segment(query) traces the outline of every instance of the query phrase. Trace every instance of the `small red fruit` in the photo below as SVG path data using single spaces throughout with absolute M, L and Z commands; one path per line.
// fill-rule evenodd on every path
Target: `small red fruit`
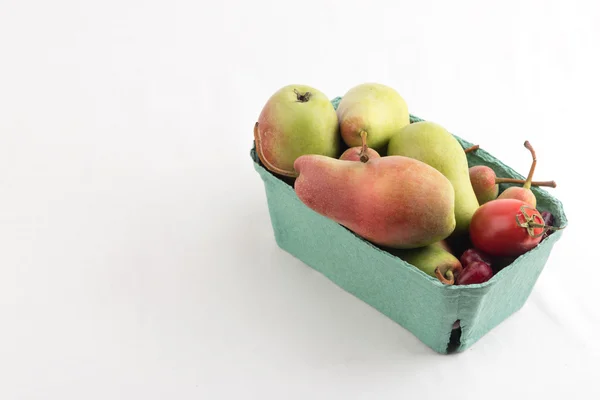
M 477 261 L 481 261 L 491 265 L 492 263 L 489 256 L 474 248 L 469 248 L 460 256 L 460 261 L 464 268 L 473 262 Z
M 481 205 L 473 215 L 470 225 L 470 237 L 473 244 L 476 248 L 492 256 L 505 257 L 518 256 L 528 251 L 538 245 L 546 229 L 542 215 L 534 208 L 523 201 L 516 199 L 497 199 Z
M 489 264 L 479 261 L 475 261 L 470 264 L 460 273 L 458 278 L 456 282 L 457 285 L 463 285 L 476 284 L 485 282 L 490 279 L 493 275 L 493 271 Z

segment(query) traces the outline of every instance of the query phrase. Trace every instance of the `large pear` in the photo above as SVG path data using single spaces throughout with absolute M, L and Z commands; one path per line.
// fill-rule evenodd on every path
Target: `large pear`
M 454 192 L 451 182 L 437 170 L 422 162 L 407 157 L 391 156 L 370 159 L 366 162 L 340 160 L 318 155 L 305 155 L 298 158 L 294 165 L 299 174 L 294 183 L 295 191 L 302 202 L 316 212 L 333 220 L 346 227 L 360 236 L 378 245 L 403 249 L 421 247 L 440 241 L 449 236 L 455 228 L 454 205 Z
M 440 125 L 429 121 L 415 122 L 405 127 L 390 140 L 387 151 L 389 155 L 398 155 L 417 159 L 433 167 L 442 173 L 452 184 L 454 188 L 456 227 L 456 236 L 468 233 L 469 225 L 473 215 L 479 206 L 478 200 L 471 184 L 468 163 L 464 150 L 455 137 Z

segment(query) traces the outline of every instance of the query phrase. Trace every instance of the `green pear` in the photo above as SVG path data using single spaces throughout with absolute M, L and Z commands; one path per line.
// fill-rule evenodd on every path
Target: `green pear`
M 396 249 L 388 250 L 394 255 L 398 257 L 429 275 L 439 279 L 442 283 L 449 284 L 454 284 L 455 278 L 462 270 L 461 262 L 450 252 L 447 244 L 442 241 L 418 248 L 405 250 Z
M 469 225 L 473 215 L 479 206 L 478 201 L 470 180 L 469 169 L 466 155 L 463 148 L 453 135 L 440 125 L 429 121 L 423 121 L 411 124 L 405 127 L 391 138 L 387 149 L 388 155 L 397 155 L 409 157 L 419 160 L 433 167 L 442 173 L 452 183 L 455 193 L 455 206 L 456 228 L 453 235 L 468 234 Z M 426 202 L 427 198 L 422 200 Z
M 296 173 L 293 167 L 295 160 L 299 157 L 306 154 L 316 154 L 335 158 L 339 157 L 341 150 L 341 139 L 339 133 L 339 125 L 336 112 L 330 100 L 320 91 L 312 87 L 304 85 L 289 85 L 280 89 L 271 96 L 264 106 L 254 127 L 254 136 L 257 154 L 260 160 L 268 170 L 280 175 L 288 177 L 296 177 Z
M 410 123 L 409 114 L 406 102 L 395 89 L 382 84 L 374 83 L 364 83 L 350 89 L 342 98 L 337 108 L 337 112 L 341 135 L 345 143 L 350 147 L 363 146 L 363 148 L 370 147 L 381 153 L 387 145 L 390 138 L 402 128 Z

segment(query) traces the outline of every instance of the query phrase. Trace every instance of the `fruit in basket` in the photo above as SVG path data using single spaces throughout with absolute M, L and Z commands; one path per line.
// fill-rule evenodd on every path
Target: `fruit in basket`
M 537 246 L 547 228 L 540 212 L 522 200 L 514 199 L 496 199 L 481 206 L 472 217 L 470 228 L 470 237 L 473 244 L 476 248 L 492 256 L 503 257 L 519 256 Z
M 524 145 L 530 152 L 532 156 L 532 162 L 530 170 L 526 180 L 523 187 L 512 187 L 508 188 L 504 191 L 497 197 L 500 199 L 516 199 L 521 200 L 525 202 L 531 206 L 535 208 L 537 204 L 536 198 L 534 194 L 531 190 L 531 185 L 534 172 L 537 162 L 535 151 L 529 142 L 525 141 Z
M 341 142 L 336 111 L 328 98 L 320 91 L 312 87 L 304 85 L 289 85 L 280 89 L 271 96 L 264 106 L 254 127 L 254 136 L 257 154 L 260 160 L 265 166 L 270 171 L 283 176 L 292 177 L 296 176 L 293 166 L 295 160 L 300 156 L 306 154 L 317 154 L 337 158 L 341 152 Z
M 470 248 L 465 250 L 461 256 L 460 259 L 461 264 L 465 267 L 473 262 L 478 261 L 484 262 L 491 265 L 492 262 L 490 256 L 474 248 Z
M 489 280 L 493 275 L 493 271 L 490 265 L 482 261 L 476 261 L 472 262 L 462 269 L 456 280 L 456 285 L 463 285 L 476 284 L 483 283 Z
M 455 277 L 460 274 L 462 267 L 461 262 L 453 255 L 449 252 L 442 242 L 437 242 L 430 245 L 418 248 L 406 250 L 396 250 L 390 251 L 391 253 L 424 272 L 430 276 L 438 278 L 442 283 L 451 285 L 455 283 Z
M 470 181 L 478 201 L 480 205 L 497 198 L 499 191 L 499 185 L 495 182 L 496 174 L 490 167 L 483 165 L 478 165 L 469 168 Z
M 498 178 L 493 169 L 484 165 L 477 165 L 469 168 L 470 180 L 475 193 L 480 204 L 481 205 L 498 197 L 499 187 L 499 183 L 508 183 L 525 184 L 526 180 L 521 179 L 503 178 Z M 539 186 L 556 187 L 556 183 L 553 181 L 532 181 L 530 186 Z
M 544 223 L 549 226 L 554 226 L 554 217 L 552 213 L 548 211 L 542 211 L 542 213 L 541 214 L 544 220 Z
M 462 235 L 468 233 L 469 224 L 474 213 L 479 206 L 476 196 L 470 181 L 467 158 L 462 147 L 455 137 L 443 127 L 435 123 L 427 121 L 412 123 L 405 127 L 393 136 L 389 142 L 387 154 L 405 156 L 419 160 L 433 167 L 442 173 L 452 183 L 455 194 L 455 201 L 456 235 Z
M 552 213 L 548 211 L 542 211 L 542 213 L 541 214 L 545 224 L 548 226 L 553 227 L 554 225 L 554 217 Z M 551 234 L 554 231 L 551 229 L 547 230 L 542 237 L 542 240 Z
M 357 161 L 361 161 L 361 156 L 362 146 L 352 147 L 345 150 L 339 158 L 340 160 Z M 367 160 L 381 157 L 378 152 L 371 148 L 366 149 Z
M 343 96 L 337 108 L 337 113 L 340 126 L 340 132 L 344 142 L 350 147 L 360 146 L 373 148 L 380 153 L 385 149 L 390 138 L 402 128 L 410 123 L 410 118 L 406 102 L 395 89 L 379 83 L 363 83 L 352 88 Z
M 479 165 L 469 168 L 470 179 L 474 190 L 481 205 L 498 197 L 498 184 L 503 183 L 525 184 L 526 180 L 522 179 L 504 178 L 499 178 L 491 168 L 482 165 Z M 532 181 L 530 186 L 541 187 L 556 187 L 556 183 L 553 181 Z
M 363 238 L 379 245 L 394 248 L 412 248 L 425 246 L 442 240 L 451 234 L 455 228 L 454 205 L 454 192 L 450 181 L 437 170 L 422 162 L 407 157 L 389 156 L 372 159 L 367 162 L 349 162 L 318 155 L 304 155 L 297 159 L 294 166 L 299 175 L 295 180 L 294 189 L 300 200 L 307 206 L 316 212 L 344 226 Z

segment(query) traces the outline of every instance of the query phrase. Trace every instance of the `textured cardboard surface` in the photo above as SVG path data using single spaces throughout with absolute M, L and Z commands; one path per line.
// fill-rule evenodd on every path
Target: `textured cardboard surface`
M 462 351 L 470 347 L 484 335 L 524 305 L 544 267 L 554 245 L 561 237 L 563 231 L 556 231 L 534 248 L 497 273 L 493 278 L 483 284 L 464 286 L 447 286 L 400 259 L 366 241 L 339 224 L 311 210 L 298 199 L 292 186 L 265 169 L 252 148 L 251 153 L 255 168 L 264 183 L 275 240 L 280 247 L 321 273 L 337 285 L 373 307 L 411 332 L 424 343 L 437 352 L 446 354 L 453 323 L 460 319 L 461 330 L 460 343 L 456 351 Z M 485 151 L 481 149 L 468 155 L 469 165 L 488 165 L 502 177 L 524 178 Z M 556 225 L 567 225 L 567 220 L 561 202 L 542 189 L 533 188 L 538 201 L 538 209 L 553 212 Z M 464 148 L 473 145 L 455 135 Z M 420 121 L 417 117 L 411 116 L 411 122 Z M 337 108 L 339 97 L 332 101 Z

